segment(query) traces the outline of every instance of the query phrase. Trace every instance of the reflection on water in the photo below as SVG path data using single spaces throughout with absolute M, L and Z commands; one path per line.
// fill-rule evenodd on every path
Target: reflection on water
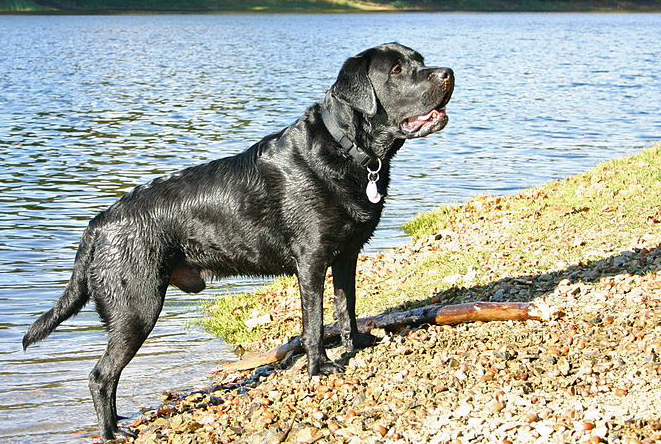
M 429 63 L 453 67 L 458 83 L 449 109 L 450 123 L 442 134 L 408 143 L 395 162 L 393 182 L 384 219 L 370 249 L 381 248 L 402 241 L 401 224 L 415 213 L 483 192 L 509 192 L 586 169 L 600 160 L 632 152 L 661 138 L 661 101 L 659 15 L 503 14 L 359 14 L 351 15 L 265 15 L 34 17 L 0 17 L 0 188 L 0 442 L 86 442 L 96 428 L 86 377 L 105 345 L 105 337 L 91 306 L 63 325 L 50 338 L 24 353 L 19 342 L 28 324 L 50 307 L 68 280 L 78 240 L 88 220 L 134 186 L 187 166 L 241 151 L 261 137 L 290 123 L 310 104 L 322 97 L 346 57 L 378 43 L 396 40 L 422 51 Z M 220 360 L 231 357 L 229 346 L 190 325 L 200 316 L 200 302 L 254 286 L 254 281 L 235 279 L 211 285 L 209 290 L 195 297 L 171 290 L 155 331 L 123 375 L 118 398 L 120 412 L 129 413 L 158 402 L 158 392 L 205 383 L 205 376 Z

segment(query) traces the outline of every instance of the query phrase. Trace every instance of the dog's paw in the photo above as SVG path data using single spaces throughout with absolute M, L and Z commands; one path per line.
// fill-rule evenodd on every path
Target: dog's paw
M 319 364 L 319 374 L 327 376 L 332 374 L 339 373 L 343 373 L 345 370 L 344 366 L 329 360 L 330 361 L 324 362 Z
M 347 343 L 343 344 L 347 351 L 351 352 L 372 346 L 378 342 L 379 338 L 371 334 L 367 333 L 361 333 L 359 332 L 353 337 Z
M 115 430 L 112 438 L 106 438 L 102 441 L 106 444 L 110 444 L 121 443 L 127 442 L 127 440 L 132 438 L 134 439 L 138 437 L 138 433 L 131 430 L 123 427 L 119 427 Z
M 121 436 L 125 438 L 136 438 L 138 437 L 138 433 L 134 431 L 127 428 L 119 428 L 116 434 Z
M 308 366 L 308 373 L 310 377 L 317 375 L 322 375 L 327 376 L 331 374 L 344 372 L 345 370 L 344 366 L 333 361 L 326 357 L 323 357 L 320 361 L 315 364 Z

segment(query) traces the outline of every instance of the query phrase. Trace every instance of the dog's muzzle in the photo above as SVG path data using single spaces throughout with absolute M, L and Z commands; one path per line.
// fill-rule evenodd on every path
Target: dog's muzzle
M 454 87 L 454 74 L 452 70 L 448 68 L 432 68 L 428 76 L 429 80 L 434 84 L 438 85 L 440 98 L 439 103 L 426 113 L 406 118 L 400 125 L 401 130 L 407 138 L 414 138 L 423 137 L 435 132 L 439 131 L 445 127 L 448 121 L 448 117 L 445 108 L 451 97 Z

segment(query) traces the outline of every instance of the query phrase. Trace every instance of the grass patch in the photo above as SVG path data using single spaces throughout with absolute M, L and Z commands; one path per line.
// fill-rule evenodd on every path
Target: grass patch
M 467 224 L 485 224 L 498 222 L 509 235 L 507 239 L 513 246 L 521 243 L 510 235 L 524 235 L 538 242 L 542 238 L 561 235 L 561 227 L 568 233 L 583 232 L 586 246 L 591 237 L 600 238 L 606 233 L 613 236 L 612 241 L 628 239 L 630 233 L 648 230 L 649 209 L 658 208 L 658 194 L 661 177 L 661 164 L 660 147 L 656 146 L 637 155 L 604 163 L 591 170 L 564 180 L 559 180 L 527 190 L 517 195 L 505 197 L 497 196 L 478 196 L 462 206 L 447 206 L 433 212 L 419 215 L 405 226 L 407 234 L 418 237 L 435 234 L 444 230 L 461 229 Z
M 511 196 L 481 195 L 461 205 L 445 205 L 432 212 L 419 215 L 404 226 L 414 239 L 406 246 L 373 255 L 363 255 L 359 258 L 357 278 L 357 314 L 363 316 L 410 308 L 430 303 L 456 303 L 471 300 L 490 300 L 512 282 L 524 282 L 562 270 L 566 272 L 573 266 L 614 256 L 649 236 L 661 236 L 661 144 L 633 156 L 606 162 L 584 173 L 562 180 L 553 181 Z M 218 298 L 204 322 L 206 328 L 233 343 L 240 343 L 248 349 L 266 348 L 283 342 L 299 332 L 301 323 L 300 304 L 296 278 L 278 278 L 273 284 L 249 294 Z M 329 274 L 324 297 L 325 322 L 332 322 L 332 282 Z M 250 316 L 272 314 L 273 322 L 250 330 L 243 324 Z M 510 295 L 509 299 L 529 299 L 535 295 L 522 292 Z
M 293 276 L 279 276 L 271 283 L 251 293 L 230 294 L 217 297 L 214 303 L 207 308 L 208 314 L 202 321 L 203 328 L 217 336 L 222 337 L 229 342 L 235 344 L 255 344 L 266 334 L 278 334 L 276 325 L 271 325 L 267 328 L 262 326 L 251 329 L 246 326 L 245 322 L 251 318 L 260 316 L 270 313 L 271 307 L 268 301 L 272 302 L 286 298 L 289 303 L 293 297 L 290 293 L 297 293 L 297 278 Z M 289 323 L 283 322 L 280 330 L 287 331 Z M 282 305 L 281 309 L 288 308 Z
M 413 236 L 422 233 L 436 234 L 445 228 L 442 225 L 443 221 L 450 221 L 460 211 L 462 206 L 458 204 L 454 205 L 449 204 L 438 208 L 432 212 L 419 214 L 414 218 L 403 225 L 403 229 L 408 235 Z

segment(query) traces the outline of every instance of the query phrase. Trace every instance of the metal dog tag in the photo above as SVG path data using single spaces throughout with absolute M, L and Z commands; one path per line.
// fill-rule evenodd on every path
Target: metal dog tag
M 366 194 L 371 203 L 379 203 L 382 197 L 379 193 L 377 187 L 377 185 L 375 181 L 369 181 L 367 186 L 366 189 Z
M 366 189 L 366 194 L 371 203 L 377 203 L 381 201 L 382 197 L 378 192 L 377 183 L 379 179 L 379 173 L 381 169 L 382 165 L 381 160 L 377 158 L 378 166 L 376 170 L 371 170 L 368 165 L 366 166 L 368 182 Z

